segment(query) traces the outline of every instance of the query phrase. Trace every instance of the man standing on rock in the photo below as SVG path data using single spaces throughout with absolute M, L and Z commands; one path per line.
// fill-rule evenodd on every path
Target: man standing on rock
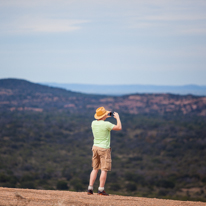
M 92 165 L 93 169 L 90 175 L 90 180 L 88 188 L 88 195 L 92 195 L 93 193 L 93 186 L 97 176 L 98 170 L 101 169 L 100 182 L 100 184 L 98 190 L 98 195 L 109 195 L 105 192 L 104 187 L 107 176 L 107 172 L 111 170 L 111 162 L 112 162 L 111 158 L 110 137 L 110 131 L 113 130 L 121 130 L 122 128 L 121 122 L 119 116 L 120 115 L 116 112 L 113 113 L 114 118 L 116 118 L 117 122 L 116 126 L 108 121 L 104 121 L 113 114 L 109 111 L 105 110 L 105 107 L 101 107 L 96 110 L 96 112 L 94 116 L 96 120 L 93 121 L 91 125 L 94 138 L 94 143 L 92 148 L 93 154 L 92 161 Z

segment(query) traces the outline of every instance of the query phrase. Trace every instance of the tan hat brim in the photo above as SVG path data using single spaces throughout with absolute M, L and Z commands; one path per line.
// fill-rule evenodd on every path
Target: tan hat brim
M 96 119 L 100 119 L 106 115 L 107 115 L 112 111 L 106 111 L 106 113 L 100 116 L 96 116 L 98 115 L 95 113 L 94 118 Z

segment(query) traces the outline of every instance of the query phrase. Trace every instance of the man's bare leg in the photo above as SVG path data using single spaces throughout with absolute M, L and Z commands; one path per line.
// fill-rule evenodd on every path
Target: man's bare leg
M 90 179 L 89 186 L 93 186 L 97 176 L 98 170 L 99 169 L 93 169 L 90 175 Z
M 106 181 L 107 175 L 107 171 L 101 170 L 100 181 L 100 185 L 98 189 L 98 195 L 104 195 L 108 196 L 108 195 L 104 190 L 104 186 Z
M 106 181 L 107 175 L 107 171 L 101 170 L 100 181 L 100 187 L 104 187 Z

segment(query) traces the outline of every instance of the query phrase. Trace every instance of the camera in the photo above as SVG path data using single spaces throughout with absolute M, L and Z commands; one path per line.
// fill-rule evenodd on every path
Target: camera
M 110 112 L 109 114 L 108 112 L 108 116 L 114 117 L 112 116 L 114 116 L 114 112 Z

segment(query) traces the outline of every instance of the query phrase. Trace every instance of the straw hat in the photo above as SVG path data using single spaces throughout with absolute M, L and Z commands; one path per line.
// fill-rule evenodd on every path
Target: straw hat
M 96 111 L 95 116 L 94 114 L 95 119 L 100 119 L 111 112 L 111 111 L 104 110 L 106 109 L 103 107 L 99 107 Z

